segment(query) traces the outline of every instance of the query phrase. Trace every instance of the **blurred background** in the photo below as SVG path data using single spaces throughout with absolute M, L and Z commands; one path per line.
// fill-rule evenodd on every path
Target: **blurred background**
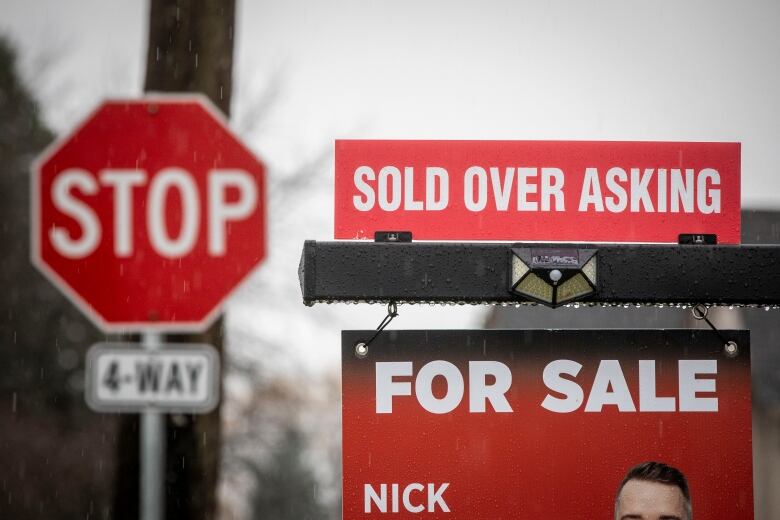
M 211 0 L 0 0 L 0 281 L 0 511 L 0 518 L 137 518 L 137 418 L 90 412 L 83 401 L 85 351 L 103 337 L 29 262 L 29 172 L 31 160 L 54 139 L 69 131 L 104 98 L 137 98 L 148 90 L 199 90 L 216 73 L 225 77 L 217 103 L 230 116 L 231 127 L 268 167 L 268 258 L 230 298 L 222 316 L 204 336 L 223 350 L 223 401 L 210 417 L 170 415 L 166 434 L 176 448 L 169 451 L 166 473 L 168 518 L 340 518 L 340 330 L 375 328 L 386 313 L 382 306 L 318 305 L 308 309 L 302 304 L 296 271 L 304 239 L 333 239 L 333 141 L 338 138 L 737 141 L 742 143 L 743 242 L 780 243 L 780 183 L 776 169 L 780 161 L 780 31 L 780 3 L 763 0 L 736 3 L 720 0 L 578 2 L 574 0 L 469 2 L 448 0 L 221 1 Z M 724 309 L 710 316 L 722 328 L 745 326 L 753 330 L 754 428 L 756 519 L 780 518 L 780 431 L 780 335 L 776 310 Z M 697 327 L 681 309 L 529 309 L 403 305 L 392 328 L 566 327 Z M 201 37 L 185 51 L 175 47 L 169 35 L 188 23 Z M 203 70 L 203 56 L 215 53 L 221 70 Z

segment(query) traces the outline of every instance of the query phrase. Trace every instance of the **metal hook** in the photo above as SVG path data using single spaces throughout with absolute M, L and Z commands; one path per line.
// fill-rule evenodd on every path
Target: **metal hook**
M 392 301 L 388 303 L 387 310 L 387 314 L 380 323 L 372 337 L 367 341 L 356 344 L 355 351 L 355 355 L 359 358 L 365 358 L 368 354 L 368 347 L 393 319 L 398 316 L 397 308 L 397 304 Z
M 738 344 L 732 340 L 727 340 L 707 317 L 708 313 L 708 307 L 703 304 L 696 304 L 691 310 L 693 317 L 697 320 L 704 320 L 707 324 L 717 335 L 723 343 L 724 353 L 726 356 L 731 358 L 736 357 L 739 353 Z

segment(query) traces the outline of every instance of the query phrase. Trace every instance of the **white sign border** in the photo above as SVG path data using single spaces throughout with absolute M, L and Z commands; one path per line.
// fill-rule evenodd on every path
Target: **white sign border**
M 141 343 L 123 342 L 99 342 L 90 347 L 87 354 L 84 373 L 85 381 L 84 395 L 86 403 L 91 410 L 101 413 L 138 413 L 149 412 L 195 414 L 207 414 L 214 410 L 220 402 L 221 370 L 219 356 L 215 348 L 209 344 L 197 343 L 162 343 L 159 350 L 150 351 L 142 348 Z M 213 370 L 207 374 L 210 380 L 207 384 L 208 399 L 202 404 L 188 406 L 179 404 L 169 406 L 157 404 L 136 404 L 106 403 L 97 398 L 97 374 L 91 375 L 96 370 L 98 358 L 103 354 L 125 352 L 140 353 L 150 356 L 175 353 L 196 353 L 200 355 L 205 355 Z
M 106 98 L 101 101 L 71 130 L 62 134 L 32 161 L 30 169 L 30 262 L 78 309 L 100 330 L 109 333 L 124 333 L 148 331 L 169 332 L 198 333 L 206 331 L 215 321 L 230 297 L 260 266 L 267 257 L 268 220 L 266 193 L 266 183 L 267 167 L 256 154 L 244 144 L 230 127 L 227 118 L 206 95 L 198 93 L 174 93 L 152 92 L 135 99 L 117 98 Z M 263 257 L 250 269 L 240 281 L 228 291 L 200 321 L 147 322 L 109 322 L 91 305 L 63 278 L 42 259 L 39 238 L 40 215 L 39 196 L 39 178 L 42 165 L 61 149 L 72 136 L 80 131 L 93 119 L 106 103 L 146 104 L 155 102 L 166 103 L 199 104 L 225 131 L 234 136 L 238 144 L 262 166 L 263 174 L 260 185 L 260 209 L 263 213 Z

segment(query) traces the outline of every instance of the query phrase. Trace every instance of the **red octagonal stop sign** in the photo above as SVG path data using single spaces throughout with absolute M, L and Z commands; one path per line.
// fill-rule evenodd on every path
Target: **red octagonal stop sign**
M 264 167 L 230 131 L 216 109 L 202 96 L 105 102 L 72 133 L 48 149 L 34 165 L 32 181 L 32 257 L 35 264 L 104 330 L 119 330 L 156 328 L 166 330 L 199 330 L 208 325 L 224 299 L 265 256 Z

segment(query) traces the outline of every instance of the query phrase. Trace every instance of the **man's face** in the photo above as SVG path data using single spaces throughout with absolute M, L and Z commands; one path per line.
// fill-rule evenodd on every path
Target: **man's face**
M 685 500 L 681 491 L 677 486 L 641 480 L 629 480 L 621 491 L 617 501 L 616 520 L 688 520 L 685 511 Z

